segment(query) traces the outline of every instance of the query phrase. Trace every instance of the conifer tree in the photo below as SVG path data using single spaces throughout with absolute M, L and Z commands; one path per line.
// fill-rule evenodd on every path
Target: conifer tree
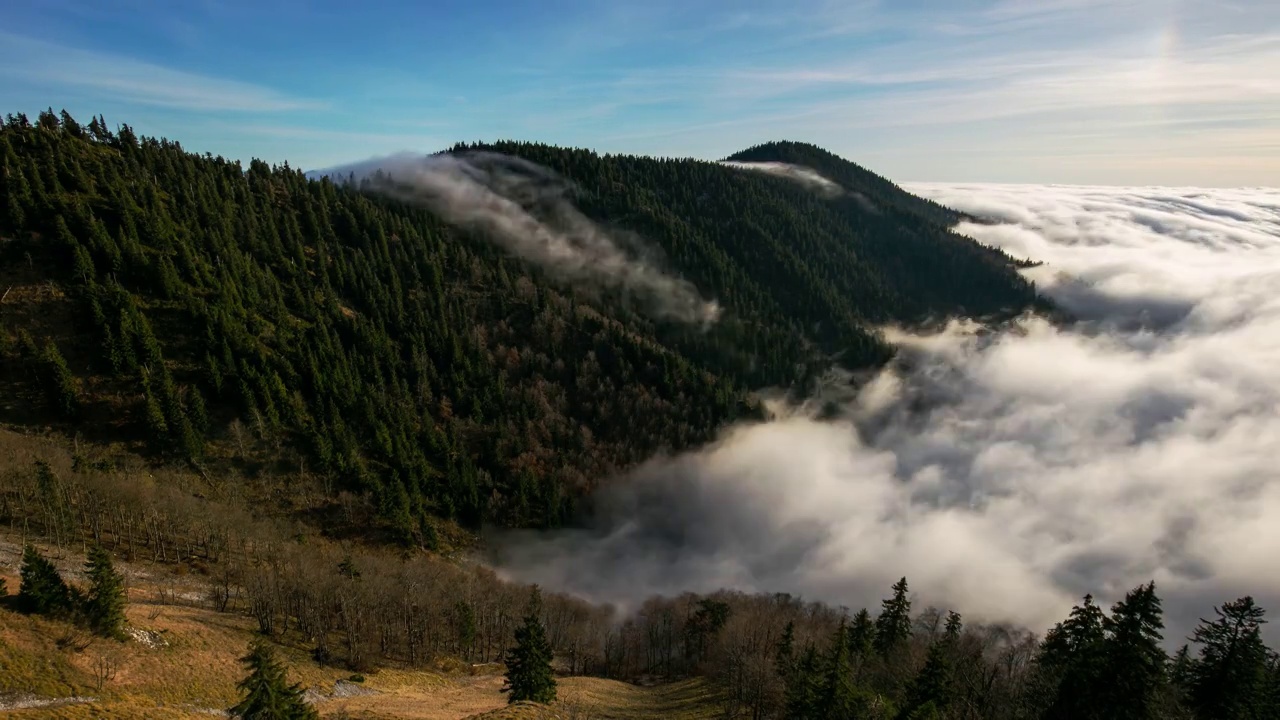
M 30 613 L 57 616 L 67 616 L 74 610 L 73 594 L 52 563 L 42 556 L 33 546 L 27 545 L 24 550 L 20 573 L 21 583 L 18 597 L 19 607 L 24 611 Z
M 1104 619 L 1103 626 L 1107 636 L 1103 644 L 1102 672 L 1106 682 L 1101 687 L 1108 716 L 1120 720 L 1142 720 L 1159 717 L 1159 703 L 1166 684 L 1165 669 L 1168 659 L 1161 646 L 1162 612 L 1160 599 L 1155 594 L 1154 583 L 1148 583 L 1129 592 L 1124 599 L 1113 607 L 1110 616 Z
M 522 624 L 515 632 L 516 646 L 508 650 L 506 660 L 506 684 L 502 690 L 508 693 L 508 702 L 528 701 L 548 703 L 556 699 L 556 684 L 551 665 L 553 650 L 546 636 L 546 632 L 541 620 L 541 599 L 539 587 L 534 585 Z
M 908 581 L 904 577 L 892 586 L 893 594 L 891 598 L 882 601 L 882 611 L 875 623 L 874 649 L 882 657 L 886 657 L 909 638 L 911 634 L 911 603 L 908 596 Z
M 1217 618 L 1211 621 L 1203 619 L 1193 633 L 1192 641 L 1200 646 L 1198 659 L 1193 663 L 1189 675 L 1189 697 L 1192 708 L 1202 718 L 1238 718 L 1247 719 L 1267 717 L 1265 710 L 1268 703 L 1268 651 L 1261 638 L 1261 625 L 1265 623 L 1264 612 L 1249 595 L 1215 609 Z
M 832 640 L 830 649 L 824 661 L 824 669 L 817 709 L 817 717 L 828 718 L 851 718 L 857 716 L 856 703 L 858 699 L 853 681 L 848 649 L 847 628 L 844 622 L 841 622 Z
M 874 651 L 875 631 L 875 624 L 867 610 L 863 608 L 854 614 L 849 626 L 848 634 L 849 647 L 851 659 L 864 659 Z
M 284 666 L 278 661 L 270 645 L 264 639 L 257 639 L 250 644 L 249 653 L 240 660 L 247 666 L 249 673 L 237 686 L 244 695 L 242 700 L 228 711 L 232 716 L 250 720 L 315 720 L 319 717 L 317 712 L 304 701 L 302 688 L 297 684 L 289 685 Z
M 80 404 L 75 381 L 62 355 L 52 341 L 47 341 L 41 355 L 41 362 L 46 396 L 49 403 L 64 419 L 73 420 L 79 416 Z
M 1036 672 L 1031 684 L 1032 704 L 1043 709 L 1043 718 L 1067 719 L 1105 717 L 1097 715 L 1099 682 L 1104 638 L 1104 613 L 1094 602 L 1091 595 L 1085 595 L 1082 604 L 1074 607 L 1067 620 L 1059 623 L 1046 634 L 1036 660 Z
M 786 712 L 785 717 L 791 720 L 821 720 L 819 708 L 823 677 L 820 669 L 816 650 L 811 644 L 806 649 L 785 684 L 784 697 Z
M 932 713 L 942 713 L 951 702 L 954 691 L 953 668 L 950 655 L 954 642 L 948 635 L 930 645 L 924 666 L 907 687 L 906 698 L 898 717 L 905 719 L 927 717 Z
M 95 545 L 89 552 L 85 571 L 91 585 L 83 603 L 83 613 L 86 621 L 94 632 L 102 636 L 117 639 L 123 639 L 125 619 L 124 608 L 126 601 L 123 578 L 114 568 L 109 554 L 100 545 Z
M 795 625 L 794 621 L 788 621 L 783 634 L 776 647 L 774 663 L 775 670 L 784 683 L 788 683 L 796 668 L 796 660 L 794 652 L 794 639 Z

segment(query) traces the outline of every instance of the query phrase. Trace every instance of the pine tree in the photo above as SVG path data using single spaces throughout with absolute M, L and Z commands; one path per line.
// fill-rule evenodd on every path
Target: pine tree
M 1036 663 L 1036 671 L 1030 687 L 1033 693 L 1032 704 L 1044 708 L 1043 717 L 1066 720 L 1106 717 L 1097 715 L 1099 700 L 1097 694 L 1100 688 L 1099 672 L 1102 665 L 1103 642 L 1105 638 L 1104 613 L 1094 602 L 1091 595 L 1085 595 L 1082 604 L 1074 607 L 1068 619 L 1056 625 L 1044 637 Z
M 1158 718 L 1160 699 L 1167 684 L 1165 669 L 1168 659 L 1161 646 L 1163 625 L 1161 603 L 1154 590 L 1154 583 L 1148 583 L 1129 592 L 1124 599 L 1113 607 L 1110 616 L 1104 619 L 1103 626 L 1107 635 L 1102 648 L 1102 674 L 1107 680 L 1102 686 L 1105 706 L 1109 717 L 1119 720 Z
M 89 552 L 86 568 L 86 575 L 90 582 L 90 587 L 83 604 L 83 614 L 91 629 L 96 633 L 105 637 L 123 639 L 125 619 L 124 608 L 126 601 L 124 590 L 123 578 L 114 568 L 109 554 L 100 546 L 94 546 Z
M 33 546 L 27 545 L 24 550 L 20 573 L 21 583 L 18 598 L 19 607 L 24 611 L 30 613 L 65 617 L 74 610 L 74 596 L 52 563 L 42 556 Z
M 962 631 L 961 615 L 951 611 L 947 618 L 944 635 L 930 645 L 924 666 L 907 687 L 906 698 L 898 717 L 905 719 L 925 718 L 944 712 L 952 701 L 955 690 L 954 669 L 952 659 Z
M 790 720 L 821 720 L 819 709 L 823 678 L 819 666 L 819 662 L 815 648 L 810 644 L 797 663 L 785 685 L 784 697 L 786 712 L 785 716 Z
M 853 659 L 864 658 L 874 650 L 875 625 L 868 611 L 864 608 L 855 613 L 849 628 L 848 635 L 850 654 Z
M 45 346 L 41 354 L 42 373 L 44 377 L 45 392 L 49 404 L 56 409 L 61 417 L 70 420 L 76 419 L 79 415 L 80 403 L 75 381 L 63 357 L 55 345 L 50 340 Z
M 783 634 L 776 647 L 774 664 L 775 670 L 784 683 L 788 683 L 796 668 L 796 659 L 794 655 L 794 639 L 795 625 L 794 621 L 788 621 Z
M 1192 641 L 1201 646 L 1198 659 L 1193 663 L 1189 675 L 1190 704 L 1199 717 L 1210 718 L 1249 719 L 1266 717 L 1263 713 L 1267 703 L 1268 667 L 1268 651 L 1261 638 L 1261 625 L 1265 623 L 1263 609 L 1257 606 L 1252 597 L 1247 596 L 1214 609 L 1218 619 L 1211 621 L 1203 619 L 1193 633 Z
M 818 699 L 817 716 L 824 718 L 851 718 L 857 716 L 857 695 L 853 680 L 848 648 L 847 629 L 845 623 L 841 622 L 832 640 L 830 649 L 825 659 L 821 687 Z
M 232 716 L 250 720 L 318 720 L 318 713 L 304 701 L 302 688 L 297 684 L 288 684 L 284 667 L 276 658 L 271 646 L 265 640 L 257 639 L 250 644 L 249 653 L 240 660 L 247 666 L 249 673 L 237 686 L 244 695 L 242 700 L 228 711 Z
M 911 603 L 908 596 L 908 581 L 904 577 L 892 586 L 893 597 L 882 601 L 882 611 L 875 623 L 874 649 L 882 657 L 888 658 L 889 654 L 911 637 Z
M 502 691 L 509 693 L 507 702 L 530 701 L 548 704 L 556 699 L 556 684 L 551 665 L 553 651 L 540 618 L 541 610 L 540 588 L 534 585 L 522 624 L 515 632 L 516 646 L 508 650 L 506 660 L 506 684 Z

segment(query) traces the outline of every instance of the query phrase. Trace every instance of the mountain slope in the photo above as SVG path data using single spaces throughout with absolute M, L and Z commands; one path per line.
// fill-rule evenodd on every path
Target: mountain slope
M 294 169 L 189 154 L 176 143 L 136 137 L 126 125 L 111 133 L 99 117 L 87 125 L 46 112 L 34 123 L 12 116 L 0 131 L 0 160 L 5 180 L 0 205 L 0 313 L 1 422 L 24 426 L 53 423 L 63 430 L 206 466 L 229 463 L 249 475 L 269 465 L 303 467 L 333 493 L 346 489 L 370 498 L 396 538 L 431 543 L 434 516 L 520 525 L 554 525 L 567 519 L 575 497 L 600 478 L 658 452 L 704 442 L 724 423 L 756 412 L 749 391 L 768 386 L 795 386 L 835 361 L 852 369 L 883 363 L 892 352 L 871 327 L 878 322 L 916 323 L 959 314 L 1004 315 L 1038 304 L 1033 290 L 1002 256 L 945 230 L 939 212 L 887 184 L 849 188 L 870 198 L 871 208 L 851 197 L 829 198 L 769 176 L 705 162 L 597 155 L 588 151 L 507 142 L 482 147 L 542 164 L 578 185 L 577 206 L 602 225 L 637 233 L 664 253 L 669 267 L 726 308 L 722 320 L 705 330 L 651 319 L 610 294 L 571 287 L 506 254 L 475 232 L 456 230 L 412 203 L 310 179 Z M 852 184 L 837 158 L 819 170 Z
M 950 227 L 964 218 L 961 214 L 927 199 L 906 192 L 892 182 L 856 164 L 812 144 L 789 141 L 780 141 L 760 144 L 741 151 L 724 159 L 729 162 L 748 163 L 780 163 L 807 168 L 836 183 L 849 193 L 855 193 L 865 198 L 877 207 L 895 209 L 907 215 L 928 220 L 938 225 Z

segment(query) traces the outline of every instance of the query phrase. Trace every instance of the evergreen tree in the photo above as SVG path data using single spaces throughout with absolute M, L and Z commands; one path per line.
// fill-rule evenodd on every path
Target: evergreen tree
M 784 702 L 786 710 L 786 717 L 790 720 L 823 720 L 820 710 L 820 701 L 823 688 L 823 675 L 820 668 L 817 652 L 811 644 L 806 649 L 786 682 L 784 690 Z
M 1169 683 L 1183 695 L 1189 690 L 1191 678 L 1191 672 L 1195 661 L 1190 657 L 1189 644 L 1183 644 L 1170 660 L 1168 670 Z
M 541 610 L 541 597 L 539 588 L 534 585 L 522 624 L 515 632 L 516 646 L 508 650 L 506 660 L 506 682 L 503 691 L 508 693 L 508 702 L 529 701 L 548 703 L 554 701 L 556 696 L 556 683 L 551 666 L 553 651 L 540 618 Z
M 795 671 L 797 662 L 794 652 L 794 637 L 795 625 L 794 621 L 788 621 L 783 634 L 776 647 L 774 664 L 775 670 L 784 683 L 788 682 Z
M 228 711 L 232 716 L 250 720 L 318 720 L 318 713 L 304 701 L 302 688 L 297 684 L 290 685 L 287 680 L 285 668 L 277 659 L 270 645 L 264 639 L 257 639 L 250 644 L 249 653 L 240 660 L 247 666 L 249 673 L 237 686 L 244 695 L 242 700 Z
M 20 572 L 21 583 L 18 598 L 19 607 L 24 611 L 29 613 L 67 617 L 74 609 L 74 597 L 71 590 L 57 571 L 54 565 L 40 554 L 33 546 L 27 545 L 24 550 Z
M 1268 671 L 1269 653 L 1261 638 L 1261 625 L 1265 623 L 1264 610 L 1256 605 L 1252 597 L 1246 596 L 1215 609 L 1216 620 L 1202 619 L 1192 635 L 1192 641 L 1200 646 L 1199 655 L 1189 671 L 1189 703 L 1199 717 L 1226 720 L 1251 720 L 1274 716 L 1268 714 Z
M 1103 626 L 1106 636 L 1102 652 L 1102 677 L 1106 678 L 1103 696 L 1108 717 L 1124 720 L 1142 720 L 1159 717 L 1161 697 L 1166 687 L 1165 669 L 1168 659 L 1161 646 L 1163 625 L 1161 603 L 1155 592 L 1154 583 L 1148 583 L 1129 592 L 1124 599 L 1113 607 L 1110 616 L 1104 619 Z
M 906 698 L 898 716 L 904 720 L 929 717 L 945 712 L 954 699 L 955 685 L 953 659 L 962 631 L 962 621 L 959 613 L 949 612 L 942 637 L 931 643 L 924 666 L 907 687 Z
M 42 373 L 44 377 L 45 393 L 50 406 L 56 409 L 60 416 L 68 420 L 74 420 L 79 416 L 80 403 L 75 381 L 62 355 L 52 341 L 47 341 L 41 355 Z
M 1036 662 L 1036 673 L 1031 686 L 1033 693 L 1032 704 L 1044 708 L 1042 717 L 1065 720 L 1104 718 L 1100 693 L 1103 644 L 1105 637 L 1103 611 L 1095 604 L 1091 595 L 1085 595 L 1082 604 L 1074 607 L 1068 619 L 1058 624 L 1045 635 Z
M 890 653 L 908 640 L 911 635 L 911 604 L 908 594 L 908 581 L 904 577 L 892 586 L 893 596 L 883 601 L 881 613 L 875 622 L 874 648 L 881 657 L 888 657 Z
M 874 650 L 875 632 L 875 624 L 867 610 L 863 608 L 854 614 L 848 633 L 849 647 L 851 658 L 856 660 L 865 658 Z
M 124 608 L 126 601 L 123 578 L 114 568 L 109 554 L 100 545 L 96 545 L 89 551 L 85 573 L 91 584 L 83 604 L 83 614 L 86 621 L 94 632 L 105 637 L 123 639 L 125 620 Z
M 853 680 L 848 648 L 847 629 L 845 623 L 841 622 L 832 641 L 827 656 L 824 660 L 824 670 L 817 708 L 817 717 L 826 718 L 852 718 L 857 716 L 857 695 Z

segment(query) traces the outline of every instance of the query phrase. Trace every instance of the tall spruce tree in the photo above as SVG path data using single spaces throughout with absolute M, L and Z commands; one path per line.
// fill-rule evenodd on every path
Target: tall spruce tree
M 71 614 L 75 609 L 74 595 L 51 562 L 44 557 L 31 545 L 27 545 L 24 550 L 20 572 L 21 583 L 18 599 L 19 607 L 25 612 L 37 614 L 66 617 Z
M 506 684 L 502 690 L 508 693 L 508 702 L 531 701 L 542 703 L 553 702 L 556 697 L 556 683 L 551 665 L 553 650 L 546 636 L 546 632 L 541 620 L 541 596 L 539 588 L 535 585 L 532 590 L 522 625 L 515 632 L 516 646 L 508 650 L 506 660 Z
M 824 662 L 823 674 L 818 702 L 818 717 L 827 718 L 852 718 L 857 716 L 857 695 L 850 666 L 846 623 L 841 622 L 831 642 L 830 648 Z
M 126 601 L 123 578 L 114 568 L 109 554 L 100 545 L 95 545 L 89 552 L 85 571 L 91 585 L 83 603 L 83 615 L 90 628 L 96 633 L 104 637 L 119 639 L 124 637 L 125 614 L 124 609 Z
M 228 711 L 232 716 L 249 720 L 318 720 L 318 713 L 304 701 L 302 688 L 297 684 L 288 684 L 284 667 L 277 659 L 270 645 L 264 639 L 257 639 L 250 644 L 249 653 L 240 660 L 248 667 L 248 674 L 237 686 L 244 695 L 243 699 Z
M 1198 717 L 1227 720 L 1252 720 L 1275 716 L 1267 714 L 1269 681 L 1268 672 L 1269 652 L 1261 637 L 1261 625 L 1265 623 L 1264 612 L 1249 595 L 1215 609 L 1216 620 L 1202 619 L 1192 636 L 1192 641 L 1200 646 L 1198 659 L 1192 664 L 1189 674 L 1189 701 Z
M 956 645 L 959 641 L 962 628 L 961 617 L 952 611 L 948 616 L 944 634 L 930 645 L 924 666 L 907 687 L 906 697 L 898 716 L 904 720 L 933 717 L 945 712 L 952 701 L 955 691 L 955 684 L 953 659 Z
M 41 372 L 47 401 L 63 419 L 74 420 L 79 416 L 80 402 L 76 384 L 64 358 L 52 341 L 47 341 L 41 355 Z
M 882 601 L 882 610 L 875 622 L 874 648 L 881 657 L 888 657 L 891 652 L 906 642 L 911 636 L 911 605 L 907 581 L 904 577 L 892 586 L 893 596 Z
M 1166 668 L 1168 657 L 1161 647 L 1162 607 L 1152 582 L 1130 591 L 1122 601 L 1113 606 L 1110 616 L 1104 619 L 1103 626 L 1106 636 L 1102 649 L 1103 700 L 1108 716 L 1117 720 L 1144 720 L 1161 717 L 1161 698 L 1167 686 Z
M 785 682 L 784 693 L 785 717 L 791 720 L 821 720 L 820 707 L 823 677 L 816 649 L 809 644 Z
M 1104 718 L 1099 694 L 1100 688 L 1104 632 L 1104 612 L 1095 604 L 1091 595 L 1085 595 L 1082 604 L 1075 606 L 1066 620 L 1058 624 L 1046 634 L 1037 657 L 1035 674 L 1029 688 L 1032 693 L 1031 704 L 1042 709 L 1042 717 L 1065 720 Z

